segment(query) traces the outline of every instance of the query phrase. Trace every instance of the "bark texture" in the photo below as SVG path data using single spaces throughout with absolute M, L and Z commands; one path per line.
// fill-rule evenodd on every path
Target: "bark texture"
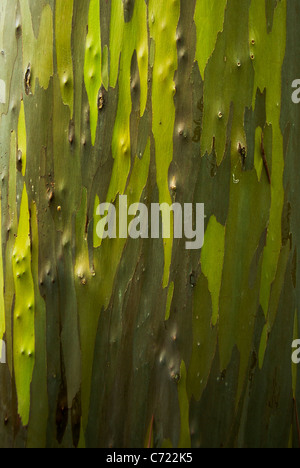
M 1 192 L 0 334 L 6 345 L 7 363 L 0 365 L 0 447 L 144 447 L 151 433 L 154 447 L 298 447 L 297 407 L 300 403 L 299 372 L 291 360 L 291 341 L 299 336 L 300 287 L 299 158 L 297 154 L 300 121 L 299 108 L 291 101 L 291 82 L 300 76 L 300 12 L 298 0 L 0 0 L 0 160 Z M 206 203 L 205 245 L 201 251 L 186 251 L 184 239 L 120 239 L 99 241 L 96 231 L 98 202 L 117 202 L 119 193 L 128 195 L 128 203 Z

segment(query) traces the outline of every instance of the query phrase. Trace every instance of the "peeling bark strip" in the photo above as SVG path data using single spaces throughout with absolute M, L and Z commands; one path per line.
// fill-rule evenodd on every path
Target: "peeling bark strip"
M 299 0 L 88 0 L 1 0 L 0 7 L 0 176 L 1 180 L 0 339 L 0 447 L 299 447 L 299 368 L 291 359 L 291 342 L 299 337 L 300 287 L 299 283 L 300 211 L 299 181 L 300 159 L 297 155 L 300 123 L 295 86 L 300 76 Z M 98 205 L 109 204 L 118 212 L 121 197 L 127 197 L 127 204 L 150 208 L 152 204 L 205 205 L 205 232 L 203 250 L 185 250 L 185 239 L 179 238 L 175 214 L 169 218 L 171 237 L 98 239 Z M 133 215 L 128 215 L 124 230 L 133 222 Z M 167 222 L 160 216 L 166 233 Z
M 267 161 L 264 146 L 263 134 L 262 132 L 261 148 L 261 152 L 263 160 L 264 165 L 268 179 L 270 185 L 271 183 L 271 177 Z
M 26 95 L 29 95 L 31 91 L 31 66 L 29 63 L 28 65 L 25 73 L 24 82 L 25 91 Z

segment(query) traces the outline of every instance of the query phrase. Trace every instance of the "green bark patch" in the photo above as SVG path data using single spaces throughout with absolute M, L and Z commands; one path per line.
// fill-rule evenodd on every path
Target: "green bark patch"
M 12 131 L 10 139 L 10 149 L 9 170 L 9 174 L 8 178 L 9 182 L 8 199 L 9 204 L 8 215 L 8 223 L 10 231 L 10 235 L 6 244 L 6 250 L 4 259 L 5 273 L 5 309 L 6 325 L 7 347 L 7 361 L 10 371 L 13 372 L 13 367 L 12 358 L 13 360 L 12 341 L 11 310 L 12 310 L 14 298 L 14 281 L 12 263 L 11 261 L 14 248 L 15 238 L 17 234 L 18 222 L 18 216 L 17 197 L 16 193 L 17 189 L 17 182 L 16 184 L 17 172 L 16 164 L 17 158 L 17 139 L 16 132 Z
M 212 297 L 213 312 L 212 317 L 212 325 L 215 326 L 217 322 L 219 311 L 219 298 L 221 286 L 224 257 L 225 237 L 225 228 L 217 222 L 215 216 L 211 216 L 205 235 L 204 244 L 201 255 L 201 265 L 203 273 L 207 277 L 209 289 Z
M 235 0 L 228 3 L 226 7 L 223 31 L 218 35 L 215 48 L 205 69 L 203 125 L 201 144 L 201 154 L 210 153 L 215 149 L 218 166 L 222 161 L 225 154 L 227 142 L 227 128 L 230 121 L 230 111 L 233 110 L 233 114 L 231 126 L 231 151 L 234 166 L 240 164 L 239 145 L 246 147 L 244 124 L 244 118 L 245 108 L 251 105 L 253 81 L 254 76 L 248 41 L 248 12 L 251 0 Z
M 180 14 L 180 2 L 177 0 L 168 0 L 164 2 L 158 2 L 154 0 L 150 0 L 149 5 L 150 31 L 150 35 L 155 43 L 155 56 L 153 70 L 152 97 L 152 127 L 155 143 L 157 182 L 160 203 L 165 203 L 172 204 L 169 188 L 169 184 L 168 171 L 173 158 L 173 132 L 175 121 L 175 114 L 174 97 L 175 91 L 174 74 L 178 66 L 177 57 L 177 39 L 176 32 Z M 169 280 L 169 272 L 171 263 L 173 240 L 172 239 L 164 239 L 164 250 L 165 266 L 163 280 L 163 284 L 164 288 L 168 286 Z M 172 231 L 173 229 L 173 218 L 172 220 Z
M 22 99 L 21 104 L 18 126 L 18 162 L 21 168 L 22 168 L 22 173 L 24 177 L 25 175 L 26 169 L 27 153 L 26 132 L 25 116 L 24 103 Z
M 189 399 L 193 396 L 196 401 L 199 401 L 207 384 L 217 347 L 217 327 L 211 327 L 212 307 L 211 293 L 209 293 L 207 280 L 202 273 L 195 288 L 193 311 L 193 346 L 191 360 L 188 371 L 187 382 L 187 387 Z
M 24 76 L 29 67 L 30 78 L 27 71 L 25 78 L 27 82 L 27 91 L 25 82 L 25 93 L 35 92 L 35 82 L 38 77 L 39 85 L 45 89 L 48 89 L 50 77 L 53 75 L 53 15 L 52 10 L 49 4 L 45 5 L 42 12 L 41 17 L 38 37 L 36 39 L 33 29 L 31 16 L 31 12 L 29 7 L 28 0 L 21 0 L 20 3 L 21 8 L 22 24 L 23 63 Z
M 31 266 L 31 248 L 29 219 L 28 198 L 25 183 L 24 185 L 21 206 L 18 232 L 13 253 L 12 261 L 15 287 L 15 301 L 13 325 L 14 346 L 13 350 L 14 368 L 18 401 L 18 412 L 22 420 L 22 424 L 26 426 L 29 420 L 30 400 L 30 388 L 35 360 L 35 302 L 34 287 Z
M 140 117 L 144 114 L 147 99 L 148 87 L 148 44 L 147 21 L 147 5 L 143 2 L 136 2 L 134 6 L 134 10 L 132 18 L 130 22 L 125 23 L 124 19 L 122 3 L 117 0 L 112 1 L 110 43 L 110 85 L 115 88 L 118 82 L 118 108 L 114 128 L 112 143 L 112 153 L 114 160 L 113 172 L 107 198 L 108 203 L 114 200 L 118 193 L 124 194 L 125 189 L 131 166 L 131 160 L 134 160 L 135 154 L 131 154 L 132 151 L 130 133 L 130 118 L 132 107 L 131 91 L 140 86 Z M 131 83 L 131 65 L 134 52 L 136 50 L 140 85 L 134 80 Z
M 35 360 L 31 386 L 31 395 L 32 401 L 39 402 L 35 405 L 31 405 L 30 418 L 28 429 L 28 433 L 27 448 L 43 448 L 46 444 L 46 430 L 49 411 L 48 406 L 47 381 L 46 337 L 46 308 L 44 300 L 41 296 L 39 289 L 39 276 L 38 272 L 39 264 L 39 248 L 38 229 L 37 208 L 35 204 L 31 204 L 31 208 L 32 258 L 32 274 L 34 286 L 35 302 Z
M 64 104 L 68 105 L 70 109 L 71 119 L 73 115 L 73 97 L 74 93 L 73 76 L 73 67 L 71 45 L 73 10 L 73 0 L 56 0 L 55 23 L 55 37 L 56 45 L 57 67 L 60 83 L 62 98 Z
M 245 171 L 239 175 L 239 183 L 231 182 L 231 192 L 229 213 L 226 225 L 225 248 L 224 264 L 220 298 L 219 329 L 220 363 L 222 369 L 226 369 L 234 347 L 236 344 L 241 354 L 240 361 L 239 392 L 241 392 L 252 344 L 256 313 L 259 305 L 259 290 L 261 274 L 261 266 L 257 271 L 253 284 L 249 286 L 249 277 L 254 256 L 260 243 L 261 237 L 267 226 L 270 209 L 270 187 L 268 183 L 258 184 L 255 168 L 251 171 Z M 235 255 L 238 250 L 239 255 Z
M 84 79 L 90 106 L 90 123 L 92 144 L 94 145 L 95 143 L 99 107 L 98 102 L 98 94 L 100 89 L 102 77 L 101 76 L 101 66 L 102 62 L 101 57 L 101 41 L 100 18 L 100 8 L 98 0 L 91 0 L 89 8 L 88 27 L 88 32 L 86 40 L 85 62 L 84 67 Z
M 253 103 L 255 99 L 256 89 L 267 89 L 266 100 L 266 117 L 268 125 L 272 125 L 273 133 L 273 138 L 271 150 L 272 155 L 271 194 L 271 208 L 268 232 L 267 243 L 264 253 L 260 299 L 265 315 L 267 316 L 271 285 L 275 277 L 281 248 L 281 215 L 284 201 L 283 180 L 284 165 L 283 150 L 283 139 L 280 127 L 281 104 L 280 100 L 281 90 L 281 70 L 285 54 L 286 36 L 286 1 L 279 2 L 274 12 L 272 32 L 268 34 L 266 18 L 266 12 L 264 3 L 257 0 L 253 0 L 249 12 L 249 39 L 255 74 L 253 93 Z
M 196 2 L 195 15 L 194 19 L 197 29 L 197 38 L 196 59 L 198 62 L 199 68 L 202 78 L 204 78 L 205 69 L 208 61 L 214 50 L 218 33 L 222 31 L 223 27 L 225 7 L 226 7 L 227 0 L 204 0 Z

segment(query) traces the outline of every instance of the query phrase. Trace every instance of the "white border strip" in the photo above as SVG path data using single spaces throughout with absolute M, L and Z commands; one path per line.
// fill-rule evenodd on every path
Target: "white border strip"
M 6 85 L 4 81 L 2 80 L 0 80 L 0 104 L 5 104 L 6 102 Z

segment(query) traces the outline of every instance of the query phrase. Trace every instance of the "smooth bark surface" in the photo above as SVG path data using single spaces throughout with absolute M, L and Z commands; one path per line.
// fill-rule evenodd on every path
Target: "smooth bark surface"
M 6 345 L 6 364 L 0 364 L 0 447 L 147 447 L 150 432 L 154 447 L 299 447 L 297 412 L 300 400 L 297 366 L 291 360 L 293 340 L 299 337 L 300 288 L 299 284 L 300 208 L 298 140 L 300 120 L 299 107 L 291 101 L 293 79 L 300 78 L 300 8 L 297 0 L 0 0 L 0 167 L 1 187 L 0 334 Z M 118 206 L 119 195 L 126 195 L 131 203 L 205 203 L 205 242 L 202 250 L 186 250 L 185 239 L 98 239 L 96 206 L 107 201 Z

